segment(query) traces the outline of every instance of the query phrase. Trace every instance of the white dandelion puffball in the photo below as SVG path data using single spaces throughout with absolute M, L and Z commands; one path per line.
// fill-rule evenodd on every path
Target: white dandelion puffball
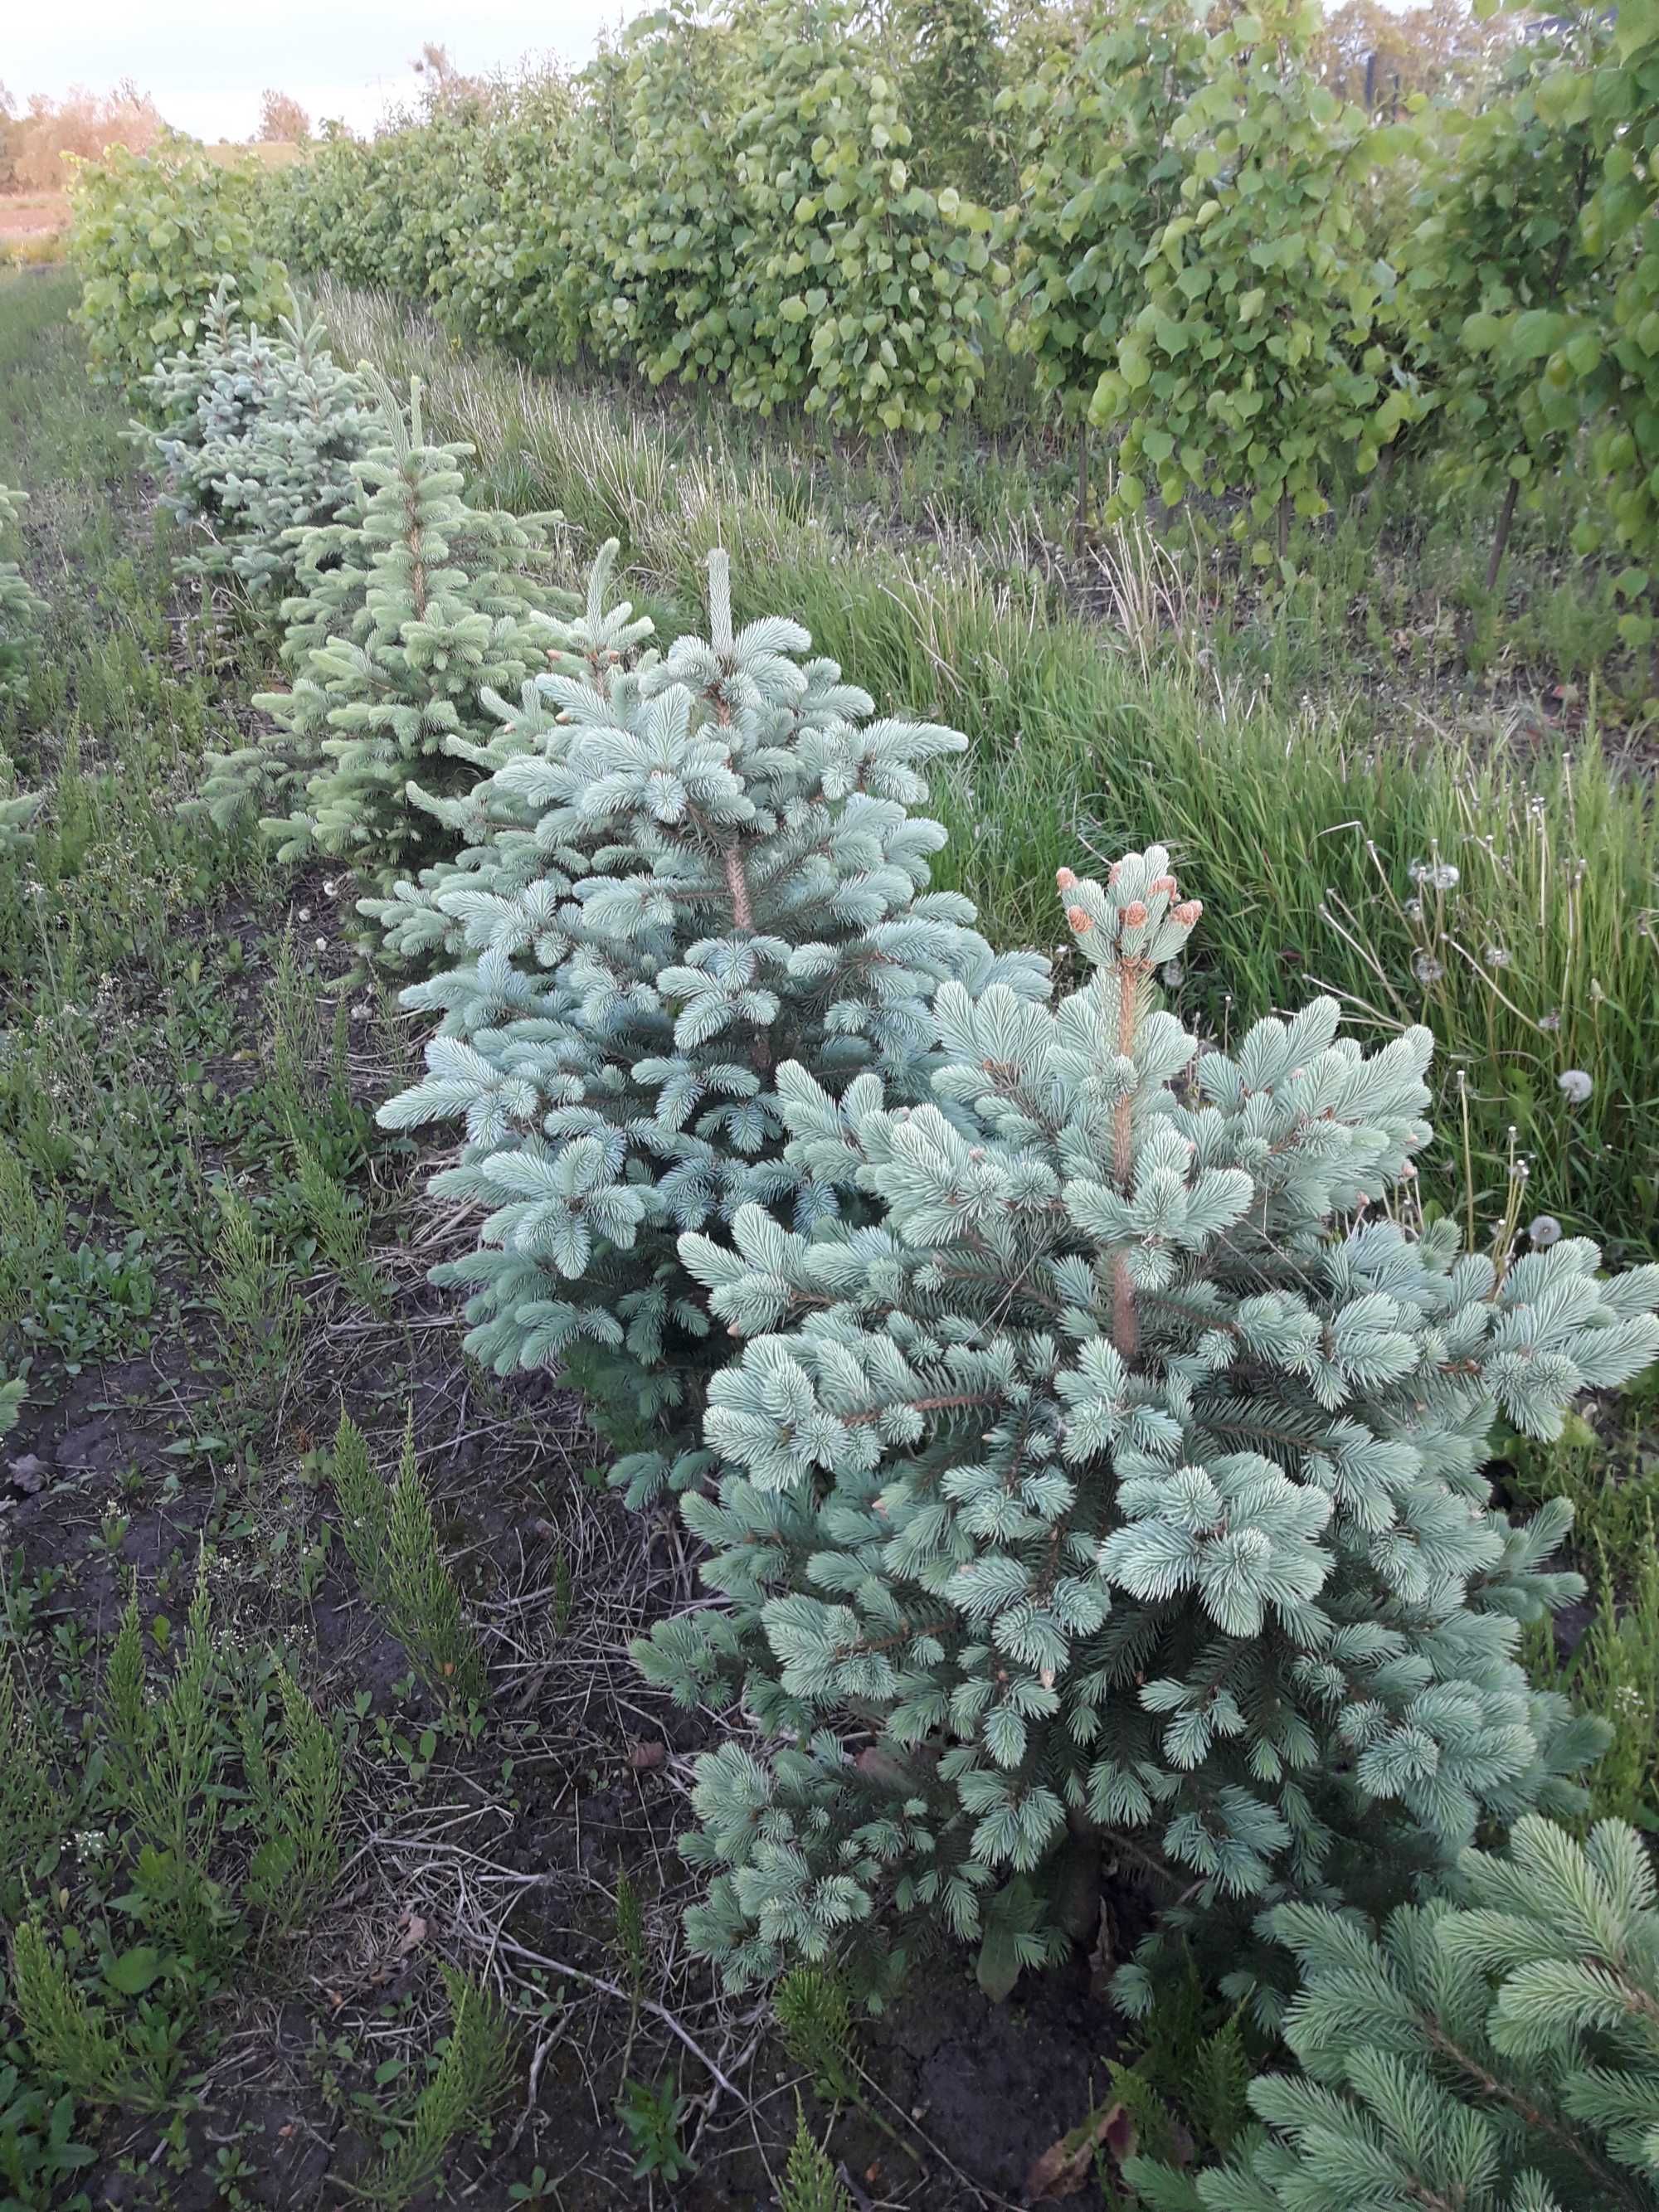
M 1563 1227 L 1559 1218 L 1552 1215 L 1540 1213 L 1528 1224 L 1528 1235 L 1534 1246 L 1541 1249 L 1553 1245 L 1559 1240 L 1563 1234 Z
M 1437 890 L 1447 890 L 1456 887 L 1460 880 L 1460 871 L 1455 865 L 1444 862 L 1427 862 L 1418 860 L 1412 864 L 1409 872 L 1413 882 Z
M 1576 1106 L 1586 1103 L 1592 1095 L 1594 1085 L 1592 1077 L 1583 1070 L 1571 1069 L 1562 1073 L 1558 1078 L 1558 1088 L 1569 1104 Z

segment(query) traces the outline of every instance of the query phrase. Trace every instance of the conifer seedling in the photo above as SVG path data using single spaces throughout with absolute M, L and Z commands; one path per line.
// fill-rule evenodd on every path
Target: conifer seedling
M 569 600 L 544 578 L 551 515 L 516 516 L 466 504 L 462 465 L 470 447 L 427 441 L 418 379 L 411 384 L 408 416 L 382 379 L 368 376 L 389 428 L 386 442 L 351 466 L 356 494 L 336 521 L 299 534 L 296 592 L 284 603 L 283 661 L 295 676 L 291 691 L 257 695 L 254 702 L 275 723 L 258 744 L 210 759 L 203 802 L 222 824 L 274 799 L 290 810 L 260 824 L 279 860 L 295 862 L 320 853 L 348 860 L 361 876 L 387 886 L 404 871 L 446 849 L 431 814 L 411 803 L 408 787 L 415 771 L 451 791 L 471 783 L 475 771 L 456 764 L 455 741 L 488 737 L 495 726 L 481 699 L 489 689 L 516 689 L 546 662 L 557 635 L 551 617 Z

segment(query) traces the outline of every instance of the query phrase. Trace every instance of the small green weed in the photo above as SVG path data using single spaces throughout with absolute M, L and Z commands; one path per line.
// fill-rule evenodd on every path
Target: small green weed
M 364 1591 L 430 1685 L 448 1701 L 463 1704 L 484 1698 L 487 1684 L 482 1652 L 441 1550 L 415 1455 L 412 1419 L 406 1432 L 398 1474 L 389 1491 L 374 1468 L 361 1430 L 343 1412 L 335 1443 L 332 1471 L 343 1539 Z
M 780 2212 L 854 2212 L 853 2201 L 837 2179 L 835 2169 L 825 2150 L 812 2138 L 798 2101 L 796 2133 L 790 2150 L 779 2198 Z
M 291 1263 L 282 1255 L 274 1237 L 260 1231 L 251 1204 L 227 1183 L 218 1192 L 220 1216 L 211 1270 L 210 1303 L 220 1318 L 220 1352 L 238 1392 L 258 1405 L 264 1405 L 281 1392 L 298 1352 L 303 1316 Z
M 509 2022 L 492 1998 L 459 1971 L 442 1969 L 452 2023 L 435 2069 L 403 2120 L 393 2124 L 393 2141 L 363 2190 L 367 2199 L 386 2212 L 397 2212 L 438 2178 L 449 2147 L 461 2134 L 483 2129 L 506 2094 L 515 2063 Z
M 635 2179 L 656 2179 L 670 2182 L 697 2170 L 680 2142 L 680 2131 L 691 2108 L 689 2098 L 677 2096 L 672 2083 L 663 2081 L 652 2086 L 631 2079 L 625 2083 L 616 2109 L 626 2132 L 634 2161 L 632 2171 Z

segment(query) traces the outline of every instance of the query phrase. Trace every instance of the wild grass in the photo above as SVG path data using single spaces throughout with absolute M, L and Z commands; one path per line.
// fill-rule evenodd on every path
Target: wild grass
M 955 722 L 972 741 L 963 773 L 939 779 L 933 805 L 951 835 L 935 878 L 975 898 L 994 942 L 1054 943 L 1054 869 L 1158 838 L 1171 845 L 1188 888 L 1207 904 L 1199 958 L 1175 988 L 1186 1010 L 1217 1031 L 1327 989 L 1373 1042 L 1419 1020 L 1437 1036 L 1440 1142 L 1426 1173 L 1429 1201 L 1490 1222 L 1505 1210 L 1513 1158 L 1528 1172 L 1528 1210 L 1599 1237 L 1618 1258 L 1651 1249 L 1659 1224 L 1659 1110 L 1649 1030 L 1659 969 L 1655 913 L 1659 836 L 1650 783 L 1626 761 L 1626 728 L 1603 724 L 1595 669 L 1583 670 L 1571 744 L 1553 733 L 1536 700 L 1443 673 L 1441 651 L 1473 622 L 1470 582 L 1440 533 L 1410 513 L 1355 512 L 1304 551 L 1306 571 L 1279 603 L 1253 601 L 1180 535 L 1134 527 L 1068 569 L 1058 554 L 1041 472 L 994 515 L 934 518 L 925 537 L 857 502 L 853 465 L 780 464 L 755 426 L 731 416 L 634 410 L 489 354 L 462 351 L 402 304 L 319 284 L 317 295 L 343 352 L 427 380 L 429 420 L 477 448 L 486 495 L 523 507 L 557 505 L 584 543 L 620 536 L 636 589 L 672 630 L 694 618 L 703 556 L 718 542 L 732 551 L 738 615 L 787 607 L 881 703 Z M 1448 633 L 1420 671 L 1401 671 L 1395 633 L 1423 619 L 1423 586 L 1409 607 L 1390 603 L 1397 571 L 1377 551 L 1388 528 L 1405 538 L 1410 565 L 1444 575 L 1426 588 Z M 1580 645 L 1595 634 L 1575 588 L 1541 549 L 1515 565 Z M 1589 1097 L 1571 1105 L 1557 1085 L 1573 1069 L 1590 1075 Z M 1396 471 L 1387 496 L 1403 504 L 1422 491 Z M 1379 675 L 1372 632 L 1392 658 Z M 1425 868 L 1446 886 L 1425 896 Z
M 236 1391 L 264 1405 L 281 1392 L 298 1348 L 304 1319 L 293 1266 L 282 1252 L 274 1236 L 262 1230 L 249 1198 L 226 1183 L 218 1189 L 219 1224 L 210 1278 L 209 1299 L 218 1317 L 220 1353 Z
M 349 976 L 332 882 L 274 871 L 248 840 L 206 830 L 187 812 L 204 750 L 234 740 L 273 647 L 230 604 L 176 581 L 172 531 L 154 516 L 117 393 L 89 386 L 66 280 L 0 277 L 0 477 L 30 492 L 21 559 L 50 611 L 32 684 L 0 724 L 18 788 L 44 792 L 29 842 L 0 836 L 0 2200 L 25 2212 L 75 2212 L 111 2195 L 156 2211 L 186 2197 L 229 2204 L 374 2190 L 390 2205 L 466 2171 L 465 2136 L 483 2130 L 511 2059 L 502 2017 L 474 1980 L 447 1988 L 441 1958 L 493 1956 L 495 1931 L 458 1912 L 421 1914 L 434 1843 L 486 1872 L 551 1760 L 607 1756 L 621 1735 L 608 1689 L 549 1739 L 530 1705 L 484 1714 L 477 1642 L 445 1558 L 463 1474 L 412 1451 L 396 1485 L 375 1480 L 392 1587 L 411 1638 L 410 1671 L 381 1680 L 373 1642 L 323 1630 L 373 1602 L 331 1534 L 325 1426 L 343 1394 L 376 1437 L 416 1404 L 422 1452 L 467 1451 L 512 1493 L 509 1528 L 540 1512 L 548 1430 L 466 1373 L 447 1319 L 397 1314 L 371 1252 L 409 1239 L 401 1152 L 376 1143 L 368 1105 L 403 1042 L 381 1000 Z M 548 1598 L 580 1668 L 591 1540 L 562 1509 Z M 506 1590 L 514 1563 L 475 1553 L 479 1595 L 525 1685 L 535 1674 Z M 491 2154 L 490 2200 L 568 2132 L 568 2100 L 529 2113 L 523 2166 L 504 2141 Z M 592 2105 L 604 2158 L 625 2171 L 612 2075 Z M 277 2078 L 301 2118 L 290 2144 L 262 2124 Z M 293 2160 L 326 2139 L 333 2171 L 295 2180 Z M 659 2014 L 645 1999 L 640 2039 L 662 2063 Z M 306 2025 L 278 2053 L 277 2011 Z M 441 1711 L 415 1678 L 429 1663 Z M 446 1501 L 415 1470 L 438 1467 Z
M 168 2075 L 163 2054 L 145 2047 L 141 2037 L 112 2023 L 106 2008 L 91 2001 L 72 1974 L 66 1957 L 34 1922 L 24 1919 L 13 1932 L 10 1959 L 12 1991 L 24 2039 L 40 2071 L 64 2091 L 93 2104 L 117 2105 L 141 2112 L 161 2111 L 168 2102 Z
M 1587 1603 L 1567 1619 L 1577 1638 L 1563 1641 L 1544 1627 L 1533 1632 L 1528 1654 L 1534 1674 L 1560 1687 L 1612 1723 L 1613 1741 L 1587 1778 L 1591 1799 L 1584 1820 L 1616 1817 L 1659 1832 L 1659 1388 L 1650 1376 L 1616 1407 L 1601 1408 L 1595 1422 L 1574 1415 L 1560 1443 L 1547 1448 L 1516 1441 L 1510 1453 L 1514 1494 L 1523 1507 L 1562 1496 L 1573 1508 L 1572 1560 L 1588 1583 Z
M 804 2115 L 798 2112 L 796 2136 L 792 2145 L 779 2197 L 780 2212 L 852 2212 L 853 2200 L 839 2183 L 829 2156 L 809 2132 Z

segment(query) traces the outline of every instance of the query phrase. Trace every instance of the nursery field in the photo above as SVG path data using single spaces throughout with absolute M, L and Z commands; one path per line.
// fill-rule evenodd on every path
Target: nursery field
M 708 1876 L 678 1845 L 711 1813 L 703 1759 L 765 1756 L 765 1711 L 684 1693 L 629 1645 L 718 1601 L 700 1575 L 713 1519 L 610 1486 L 629 1438 L 597 1433 L 568 1369 L 464 1347 L 458 1295 L 428 1272 L 474 1254 L 481 1192 L 428 1186 L 463 1143 L 436 1114 L 380 1115 L 420 1081 L 435 1006 L 399 1004 L 412 957 L 368 957 L 349 862 L 284 853 L 246 807 L 205 810 L 200 794 L 296 714 L 273 607 L 197 561 L 121 389 L 89 379 L 73 279 L 52 270 L 0 279 L 0 480 L 27 495 L 11 547 L 43 610 L 0 746 L 0 2208 L 750 2205 L 788 2212 L 1187 2203 L 1121 2173 L 1133 2144 L 1183 2166 L 1239 2140 L 1246 2081 L 1284 2052 L 1189 1966 L 1133 2021 L 1112 1979 L 1185 1885 L 1124 1831 L 1060 1962 L 1002 1978 L 939 1927 L 895 1996 L 865 2014 L 831 1963 L 722 1980 L 683 1927 Z M 703 638 L 712 550 L 729 553 L 734 623 L 787 617 L 887 714 L 967 733 L 964 753 L 930 765 L 933 888 L 968 895 L 994 951 L 1039 946 L 1073 989 L 1107 909 L 1061 918 L 1055 871 L 1091 878 L 1159 840 L 1204 921 L 1158 967 L 1161 1003 L 1215 1045 L 1328 993 L 1368 1052 L 1427 1025 L 1434 1140 L 1418 1153 L 1406 1225 L 1454 1221 L 1478 1253 L 1593 1237 L 1621 1271 L 1659 1253 L 1656 738 L 1609 573 L 1571 557 L 1571 489 L 1518 514 L 1500 592 L 1483 584 L 1495 501 L 1477 488 L 1447 503 L 1411 459 L 1298 541 L 1293 574 L 1267 580 L 1182 520 L 1129 518 L 1079 538 L 1067 435 L 959 422 L 913 441 L 848 438 L 461 345 L 412 304 L 314 276 L 298 302 L 399 410 L 416 377 L 426 441 L 467 444 L 467 505 L 524 519 L 566 592 L 617 539 L 618 580 L 665 646 Z M 1559 1438 L 1500 1431 L 1486 1478 L 1517 1518 L 1564 1494 L 1583 1593 L 1521 1628 L 1532 1680 L 1611 1723 L 1567 1820 L 1659 1824 L 1659 1414 L 1651 1383 L 1586 1364 Z M 1648 2181 L 1618 2172 L 1596 2205 L 1649 2205 Z M 507 741 L 486 765 L 529 791 Z
M 0 861 L 0 1347 L 26 1388 L 0 1451 L 0 1805 L 5 1923 L 46 1898 L 73 1987 L 120 2027 L 58 2011 L 37 2040 L 20 2034 L 16 1954 L 0 1992 L 0 2201 L 32 2207 L 768 2204 L 804 2109 L 860 2203 L 981 2206 L 1016 2202 L 1028 2165 L 1087 2113 L 1114 2040 L 1085 1960 L 996 2008 L 957 1959 L 940 1961 L 888 2019 L 854 2030 L 804 1988 L 799 2021 L 726 1999 L 684 1956 L 676 1923 L 694 1885 L 675 1856 L 692 1753 L 707 1733 L 634 1674 L 626 1644 L 692 1589 L 686 1538 L 659 1514 L 647 1538 L 605 1485 L 577 1404 L 534 1381 L 500 1383 L 464 1356 L 451 1305 L 424 1279 L 458 1236 L 420 1197 L 414 1144 L 375 1130 L 373 1105 L 408 1074 L 411 1046 L 391 985 L 364 978 L 347 933 L 352 886 L 342 872 L 275 866 L 255 843 L 179 817 L 207 753 L 243 735 L 271 645 L 211 590 L 174 580 L 179 532 L 157 508 L 114 396 L 88 385 L 69 278 L 50 272 L 0 286 L 0 475 L 28 490 L 23 557 L 49 608 L 40 664 L 4 740 L 22 781 L 50 789 L 29 858 Z M 409 1468 L 410 1524 L 374 1556 L 342 1539 L 341 1416 L 376 1469 Z M 436 1559 L 447 1608 L 421 1580 Z

